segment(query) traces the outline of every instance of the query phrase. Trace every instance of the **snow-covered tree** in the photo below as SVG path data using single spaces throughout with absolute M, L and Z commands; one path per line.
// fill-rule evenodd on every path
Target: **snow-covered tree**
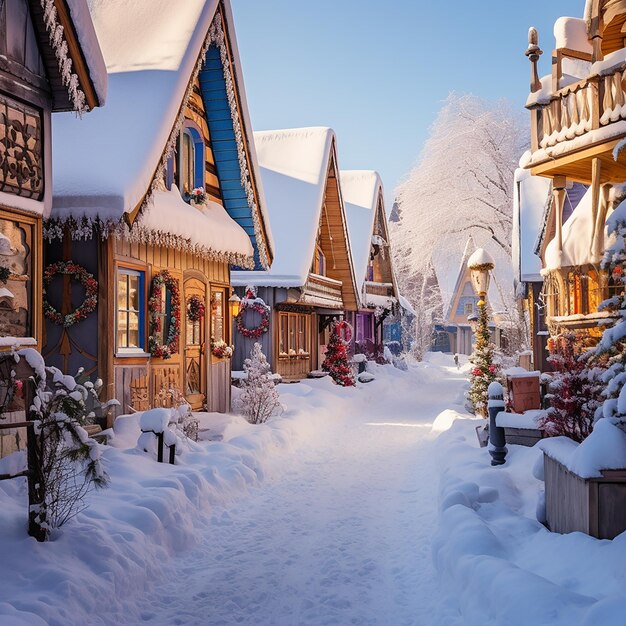
M 281 407 L 278 392 L 271 377 L 271 369 L 263 352 L 261 344 L 256 341 L 250 353 L 250 358 L 245 359 L 243 366 L 246 375 L 242 381 L 242 393 L 240 397 L 242 411 L 249 422 L 255 424 L 264 423 L 272 416 L 278 412 Z
M 605 388 L 602 395 L 604 399 L 603 405 L 597 416 L 611 419 L 626 431 L 626 296 L 623 289 L 626 284 L 626 202 L 622 202 L 611 215 L 607 221 L 607 230 L 610 235 L 615 235 L 615 243 L 604 253 L 603 266 L 610 271 L 614 283 L 622 286 L 621 293 L 610 298 L 601 304 L 599 309 L 615 313 L 616 319 L 612 326 L 605 330 L 594 352 L 594 359 L 604 356 L 608 361 L 608 367 L 602 378 Z
M 432 265 L 425 274 L 417 273 L 411 278 L 411 283 L 416 289 L 411 291 L 416 295 L 416 304 L 414 308 L 416 315 L 410 330 L 410 343 L 412 347 L 412 353 L 417 360 L 421 360 L 426 352 L 431 348 L 436 324 L 443 322 L 443 310 L 441 294 Z
M 449 96 L 434 123 L 418 161 L 406 180 L 396 191 L 397 204 L 390 218 L 390 228 L 401 290 L 416 309 L 420 307 L 420 281 L 415 277 L 428 275 L 432 266 L 439 267 L 459 258 L 469 235 L 480 245 L 504 261 L 510 259 L 514 170 L 527 143 L 528 132 L 522 115 L 506 101 L 488 102 L 472 95 L 453 94 Z
M 498 378 L 498 368 L 494 361 L 495 345 L 491 342 L 488 324 L 488 314 L 487 305 L 483 299 L 478 304 L 478 325 L 474 350 L 469 359 L 473 366 L 470 375 L 470 388 L 467 393 L 467 397 L 476 415 L 487 417 L 488 390 L 489 384 Z
M 596 359 L 596 363 L 590 363 L 588 357 L 589 335 L 568 333 L 549 340 L 550 355 L 548 360 L 554 370 L 550 377 L 546 399 L 551 403 L 546 415 L 539 425 L 551 436 L 566 436 L 581 443 L 592 432 L 596 410 L 601 404 L 601 395 L 604 385 L 601 379 L 604 369 L 602 359 Z
M 328 372 L 335 382 L 342 386 L 355 386 L 355 381 L 349 362 L 347 342 L 341 336 L 339 330 L 339 322 L 333 322 L 325 358 L 322 364 L 322 369 Z

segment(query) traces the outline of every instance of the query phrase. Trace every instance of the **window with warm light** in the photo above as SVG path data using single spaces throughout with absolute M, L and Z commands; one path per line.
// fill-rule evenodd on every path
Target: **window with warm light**
M 125 268 L 117 268 L 117 285 L 116 346 L 117 351 L 122 353 L 143 352 L 144 346 L 144 278 L 143 272 Z

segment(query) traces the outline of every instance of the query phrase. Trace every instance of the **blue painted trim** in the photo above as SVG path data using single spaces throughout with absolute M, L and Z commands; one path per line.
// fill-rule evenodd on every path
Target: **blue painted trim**
M 258 246 L 255 234 L 252 211 L 248 204 L 245 190 L 241 183 L 241 173 L 235 136 L 219 49 L 212 45 L 207 52 L 205 63 L 199 75 L 199 81 L 205 107 L 212 148 L 224 205 L 227 212 L 246 232 L 250 238 L 254 251 L 255 270 L 261 269 Z

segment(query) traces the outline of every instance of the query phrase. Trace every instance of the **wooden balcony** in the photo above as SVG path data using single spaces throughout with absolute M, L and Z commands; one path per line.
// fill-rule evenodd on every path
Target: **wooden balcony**
M 316 274 L 310 273 L 307 280 L 300 302 L 310 304 L 321 307 L 339 309 L 343 308 L 342 287 L 342 281 L 337 280 Z
M 388 297 L 394 297 L 393 285 L 390 283 L 379 283 L 367 281 L 365 283 L 365 293 L 369 295 Z
M 626 178 L 626 150 L 614 159 L 613 150 L 626 135 L 626 62 L 616 60 L 617 66 L 603 71 L 603 75 L 594 75 L 563 87 L 549 96 L 533 98 L 532 93 L 527 106 L 531 111 L 531 161 L 525 165 L 536 175 L 565 176 L 569 179 L 588 184 L 592 182 L 592 161 L 598 158 L 602 182 L 623 182 Z

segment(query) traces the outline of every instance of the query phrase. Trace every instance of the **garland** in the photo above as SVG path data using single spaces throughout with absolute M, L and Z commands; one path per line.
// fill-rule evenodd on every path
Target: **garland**
M 180 315 L 180 297 L 178 283 L 167 270 L 163 270 L 152 278 L 151 293 L 148 303 L 148 307 L 150 323 L 150 335 L 148 341 L 149 352 L 153 357 L 169 359 L 174 353 L 178 353 L 181 322 Z M 167 339 L 163 344 L 159 343 L 157 335 L 161 332 L 162 298 L 163 286 L 170 291 L 171 309 L 169 313 L 170 321 Z
M 256 297 L 256 289 L 247 286 L 246 292 L 246 296 L 241 302 L 241 307 L 236 319 L 238 332 L 247 338 L 257 339 L 269 330 L 270 322 L 270 307 L 264 303 L 262 299 Z M 262 317 L 260 322 L 255 328 L 247 328 L 244 324 L 244 314 L 246 310 L 251 310 L 256 312 Z
M 70 261 L 62 261 L 49 265 L 45 270 L 43 276 L 43 311 L 45 318 L 57 324 L 67 328 L 83 320 L 96 309 L 98 298 L 98 283 L 92 274 L 83 267 Z M 82 304 L 69 314 L 64 315 L 55 309 L 47 300 L 47 290 L 51 281 L 58 275 L 66 275 L 79 282 L 85 288 L 85 298 Z
M 216 357 L 220 358 L 231 357 L 233 353 L 232 347 L 228 345 L 225 341 L 221 340 L 215 340 L 212 336 L 211 341 L 211 353 Z
M 205 313 L 205 306 L 203 301 L 200 297 L 196 295 L 191 295 L 187 300 L 187 319 L 193 322 L 199 321 L 204 317 Z

